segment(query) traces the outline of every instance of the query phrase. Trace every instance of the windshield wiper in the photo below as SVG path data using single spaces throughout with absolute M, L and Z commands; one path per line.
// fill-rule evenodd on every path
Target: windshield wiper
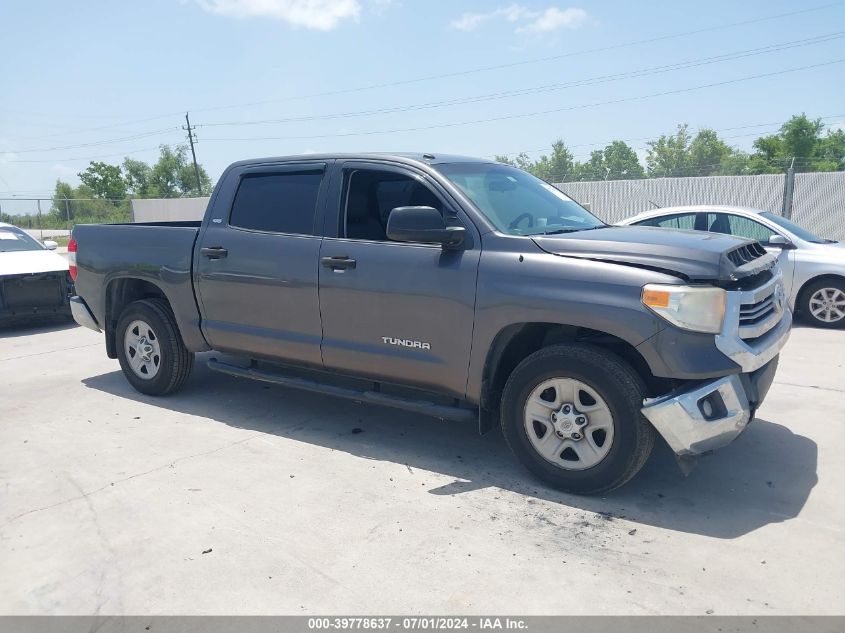
M 606 228 L 610 225 L 600 225 L 596 226 L 580 228 L 575 228 L 559 229 L 551 231 L 545 232 L 541 235 L 551 235 L 578 232 L 593 230 L 601 228 Z

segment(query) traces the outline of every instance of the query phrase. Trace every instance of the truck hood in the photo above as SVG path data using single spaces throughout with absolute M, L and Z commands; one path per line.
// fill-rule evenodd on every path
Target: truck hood
M 633 266 L 670 273 L 690 281 L 732 281 L 772 267 L 776 261 L 773 255 L 765 254 L 759 246 L 760 256 L 748 249 L 749 245 L 756 247 L 756 242 L 723 234 L 669 229 L 657 227 L 610 226 L 596 229 L 556 235 L 540 235 L 531 237 L 542 250 L 560 256 L 580 258 Z
M 29 251 L 18 251 L 0 252 L 0 276 L 39 273 L 68 270 L 68 261 L 60 255 L 48 250 L 31 250 Z

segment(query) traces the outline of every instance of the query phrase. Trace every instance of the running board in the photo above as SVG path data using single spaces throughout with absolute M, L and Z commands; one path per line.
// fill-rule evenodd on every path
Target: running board
M 363 403 L 385 406 L 446 420 L 466 422 L 478 422 L 478 409 L 473 409 L 449 406 L 426 401 L 420 401 L 370 390 L 360 390 L 332 385 L 302 378 L 287 375 L 253 367 L 243 367 L 219 361 L 213 358 L 207 361 L 208 369 L 233 376 L 267 382 L 291 388 L 343 398 Z

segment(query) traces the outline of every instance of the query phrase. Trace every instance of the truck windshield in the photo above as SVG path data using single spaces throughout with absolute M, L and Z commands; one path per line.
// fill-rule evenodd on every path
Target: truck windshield
M 532 235 L 561 233 L 591 229 L 606 225 L 573 200 L 551 185 L 520 169 L 495 163 L 448 163 L 433 166 L 458 187 L 495 226 L 501 232 L 513 235 Z
M 44 248 L 40 243 L 21 230 L 14 227 L 0 227 L 0 252 L 21 251 L 28 251 L 43 250 Z

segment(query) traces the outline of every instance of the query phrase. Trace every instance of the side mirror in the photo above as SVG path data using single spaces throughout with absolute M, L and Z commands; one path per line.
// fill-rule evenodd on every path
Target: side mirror
M 405 242 L 439 243 L 444 246 L 453 246 L 461 243 L 464 239 L 465 229 L 461 227 L 448 227 L 441 213 L 432 207 L 424 206 L 395 207 L 389 214 L 386 230 L 387 237 L 391 240 Z
M 44 240 L 43 243 L 46 249 L 51 250 L 56 250 L 58 246 L 58 243 L 52 240 Z
M 794 244 L 784 236 L 778 234 L 774 234 L 770 236 L 767 245 L 778 247 L 785 249 L 790 249 L 795 248 Z

